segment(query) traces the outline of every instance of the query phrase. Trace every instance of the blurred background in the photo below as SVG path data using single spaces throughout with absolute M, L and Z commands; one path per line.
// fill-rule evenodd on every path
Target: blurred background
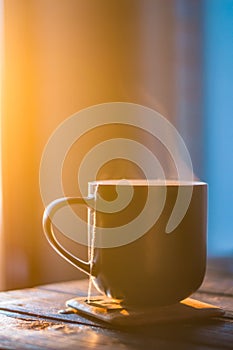
M 232 220 L 233 186 L 231 182 L 233 171 L 233 95 L 233 0 L 227 0 L 81 0 L 0 0 L 1 90 L 1 174 L 0 289 L 20 288 L 44 283 L 86 277 L 56 254 L 48 244 L 43 234 L 41 224 L 43 209 L 39 186 L 39 167 L 43 150 L 51 134 L 60 123 L 79 110 L 100 103 L 117 101 L 138 103 L 156 109 L 175 125 L 186 143 L 192 158 L 195 175 L 209 184 L 208 256 L 233 256 L 233 237 Z M 77 247 L 77 251 L 85 258 L 85 247 Z

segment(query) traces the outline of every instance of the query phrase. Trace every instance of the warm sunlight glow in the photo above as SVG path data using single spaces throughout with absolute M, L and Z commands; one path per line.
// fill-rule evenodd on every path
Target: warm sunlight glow
M 0 0 L 0 238 L 1 236 L 0 243 L 0 290 L 4 288 L 3 273 L 3 260 L 2 233 L 2 176 L 1 157 L 2 152 L 1 145 L 1 133 L 2 129 L 1 125 L 2 115 L 2 76 L 3 56 L 3 5 L 2 0 Z
M 34 38 L 32 34 L 33 30 L 33 17 L 28 2 L 5 1 L 3 15 L 3 62 L 4 60 L 2 99 L 2 116 L 1 120 L 2 132 L 1 139 L 2 155 L 1 159 L 2 167 L 2 186 L 3 218 L 4 224 L 2 236 L 4 240 L 5 282 L 8 288 L 25 286 L 29 279 L 36 279 L 39 274 L 35 270 L 35 252 L 31 249 L 36 245 L 35 232 L 40 229 L 40 225 L 36 210 L 38 189 L 38 163 L 36 143 L 39 138 L 37 113 L 35 97 L 38 91 L 35 87 L 36 74 L 35 61 Z

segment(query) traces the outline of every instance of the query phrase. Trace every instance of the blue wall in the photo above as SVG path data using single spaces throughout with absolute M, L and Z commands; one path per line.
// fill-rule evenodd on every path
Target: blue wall
M 204 77 L 205 85 L 204 89 L 205 93 L 205 103 L 204 112 L 206 123 L 205 127 L 206 143 L 206 165 L 205 170 L 206 174 L 205 178 L 209 184 L 209 234 L 208 243 L 209 255 L 214 255 L 233 254 L 233 0 L 204 0 L 204 55 L 205 73 Z

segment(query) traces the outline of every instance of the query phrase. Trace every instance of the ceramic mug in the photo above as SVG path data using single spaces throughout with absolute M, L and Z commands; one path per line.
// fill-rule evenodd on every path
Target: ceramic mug
M 206 263 L 207 192 L 207 183 L 197 181 L 187 182 L 134 180 L 121 181 L 117 180 L 110 180 L 106 181 L 97 181 L 89 183 L 88 197 L 66 197 L 58 199 L 49 204 L 45 210 L 43 220 L 43 226 L 46 237 L 54 249 L 69 262 L 91 276 L 96 287 L 107 296 L 121 300 L 124 305 L 144 306 L 167 305 L 178 302 L 189 296 L 198 289 L 204 278 Z M 89 208 L 88 225 L 90 233 L 95 235 L 95 239 L 92 260 L 88 262 L 82 260 L 68 252 L 56 239 L 53 229 L 53 219 L 56 212 L 63 207 L 74 204 L 84 204 Z M 190 196 L 189 204 L 171 232 L 167 233 L 167 226 L 175 206 L 179 190 L 182 190 L 184 202 L 186 197 Z

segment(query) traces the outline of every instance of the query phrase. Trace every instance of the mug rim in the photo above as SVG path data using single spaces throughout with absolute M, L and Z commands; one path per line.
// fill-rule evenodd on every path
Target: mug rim
M 168 180 L 154 179 L 109 179 L 105 180 L 97 180 L 88 182 L 88 184 L 92 185 L 109 186 L 165 186 L 196 186 L 203 186 L 208 185 L 206 182 L 198 180 L 172 180 L 166 179 Z

